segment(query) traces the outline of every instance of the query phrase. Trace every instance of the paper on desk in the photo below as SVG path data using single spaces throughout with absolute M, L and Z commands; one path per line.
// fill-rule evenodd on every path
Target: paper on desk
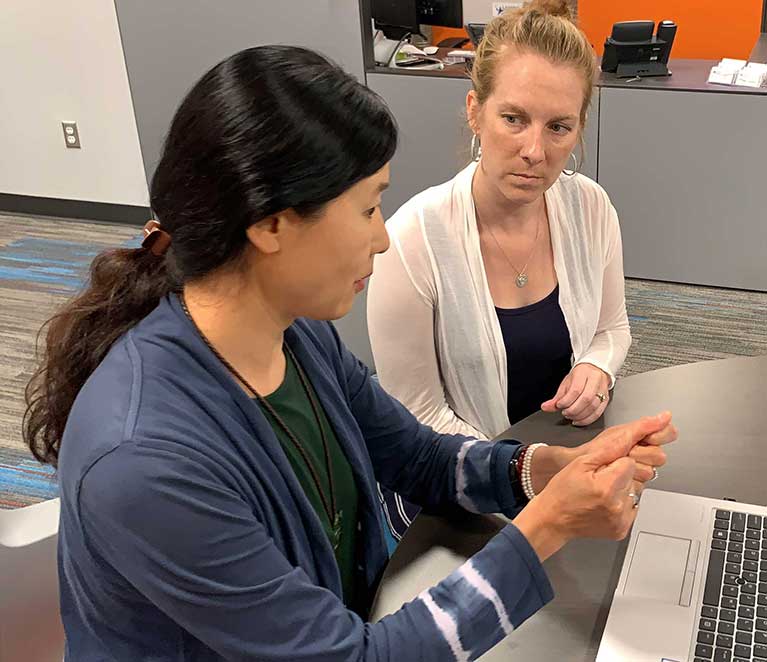
M 757 63 L 752 62 L 743 68 L 738 73 L 734 84 L 751 87 L 767 87 L 767 64 Z
M 752 87 L 752 88 L 767 87 L 767 64 L 751 62 L 735 59 L 725 58 L 719 63 L 712 68 L 708 80 L 709 83 L 714 83 Z
M 720 63 L 716 66 L 721 69 L 737 71 L 746 66 L 747 62 L 746 60 L 742 60 L 729 58 L 723 58 Z
M 747 65 L 747 61 L 728 58 L 725 58 L 711 69 L 708 79 L 708 83 L 714 83 L 731 85 L 734 84 L 740 70 Z
M 423 57 L 427 61 L 422 64 L 408 67 L 408 69 L 415 70 L 440 70 L 444 68 L 443 62 L 434 56 L 430 56 L 422 50 L 411 44 L 404 44 L 399 50 L 395 58 L 394 67 L 402 55 L 403 58 L 413 56 Z
M 422 50 L 415 46 L 411 44 L 405 44 L 400 48 L 399 53 L 405 53 L 409 55 L 413 55 L 426 56 L 427 54 Z

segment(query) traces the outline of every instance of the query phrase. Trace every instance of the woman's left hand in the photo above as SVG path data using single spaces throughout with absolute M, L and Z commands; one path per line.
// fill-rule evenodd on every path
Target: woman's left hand
M 610 379 L 608 375 L 598 367 L 588 363 L 583 363 L 575 366 L 561 383 L 555 396 L 541 405 L 543 411 L 552 412 L 559 411 L 575 425 L 582 426 L 589 425 L 598 419 L 607 407 L 610 396 L 609 389 Z

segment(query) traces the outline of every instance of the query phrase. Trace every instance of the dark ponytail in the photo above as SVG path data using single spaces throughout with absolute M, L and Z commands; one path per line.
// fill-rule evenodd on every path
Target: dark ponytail
M 153 309 L 169 290 L 164 261 L 144 250 L 118 249 L 101 253 L 91 264 L 89 285 L 84 292 L 67 303 L 40 331 L 47 331 L 43 359 L 26 388 L 26 411 L 23 424 L 24 439 L 39 462 L 56 464 L 59 444 L 69 412 L 80 389 L 118 338 Z
M 240 258 L 246 246 L 246 228 L 264 217 L 291 208 L 308 217 L 362 179 L 373 175 L 393 157 L 397 138 L 396 123 L 382 100 L 374 93 L 321 55 L 305 49 L 283 46 L 263 46 L 239 52 L 214 67 L 192 88 L 175 114 L 151 186 L 151 205 L 163 228 L 173 239 L 167 254 L 158 257 L 146 248 L 113 250 L 102 253 L 92 262 L 87 288 L 67 304 L 41 329 L 47 333 L 42 361 L 26 389 L 27 408 L 23 425 L 24 440 L 39 461 L 56 465 L 65 423 L 78 392 L 117 339 L 152 311 L 167 294 Z

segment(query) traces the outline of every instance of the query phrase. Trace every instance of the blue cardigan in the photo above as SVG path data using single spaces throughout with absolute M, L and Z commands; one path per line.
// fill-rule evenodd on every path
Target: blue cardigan
M 61 516 L 59 555 L 62 617 L 67 637 L 67 662 L 247 660 L 295 662 L 471 660 L 489 648 L 552 598 L 552 590 L 534 551 L 513 524 L 506 527 L 485 548 L 439 584 L 377 623 L 368 623 L 342 603 L 340 574 L 329 542 L 268 421 L 202 341 L 172 295 L 116 343 L 82 389 L 68 419 L 60 456 Z M 387 560 L 375 480 L 432 509 L 459 506 L 477 512 L 516 512 L 507 467 L 516 444 L 479 442 L 463 437 L 435 434 L 380 388 L 364 366 L 343 346 L 331 324 L 299 319 L 284 335 L 312 382 L 353 469 L 359 492 L 359 527 L 363 540 L 359 569 L 371 598 Z

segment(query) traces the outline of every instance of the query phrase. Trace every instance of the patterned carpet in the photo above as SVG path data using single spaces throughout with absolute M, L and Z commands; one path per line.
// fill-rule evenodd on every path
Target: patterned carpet
M 140 229 L 133 226 L 0 215 L 0 508 L 15 508 L 56 496 L 56 484 L 51 471 L 37 463 L 21 443 L 20 424 L 24 409 L 23 392 L 33 365 L 36 332 L 56 308 L 82 286 L 91 259 L 104 248 L 137 245 Z M 621 376 L 673 365 L 709 359 L 767 354 L 767 294 L 643 281 L 627 281 L 627 303 L 634 341 Z
M 50 468 L 41 466 L 22 445 L 20 425 L 24 409 L 23 393 L 34 364 L 35 339 L 38 330 L 58 306 L 79 289 L 87 274 L 87 267 L 94 256 L 104 248 L 137 244 L 140 231 L 138 227 L 15 216 L 0 216 L 0 508 L 12 508 L 30 504 L 56 495 L 56 486 Z
M 636 280 L 626 280 L 626 297 L 633 342 L 619 377 L 680 364 L 738 356 L 750 356 L 767 355 L 767 293 L 744 291 Z

